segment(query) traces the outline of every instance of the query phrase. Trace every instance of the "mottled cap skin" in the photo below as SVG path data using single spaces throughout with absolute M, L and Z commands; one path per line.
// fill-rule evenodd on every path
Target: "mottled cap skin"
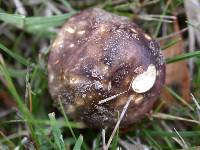
M 128 127 L 142 119 L 152 108 L 160 94 L 161 89 L 164 83 L 165 77 L 165 62 L 158 43 L 136 25 L 125 17 L 121 17 L 97 8 L 93 8 L 91 9 L 85 10 L 75 15 L 69 19 L 59 32 L 57 37 L 53 43 L 49 56 L 48 65 L 48 84 L 50 93 L 57 107 L 59 108 L 59 100 L 61 101 L 68 116 L 77 121 L 84 122 L 88 127 L 97 128 L 108 127 L 113 128 L 117 121 L 117 117 L 121 112 L 129 97 L 132 99 L 125 115 L 119 127 Z M 146 71 L 150 65 L 155 67 L 156 75 L 155 81 L 150 89 L 142 93 L 134 91 L 131 85 L 135 78 Z M 143 78 L 143 86 L 148 83 Z M 104 100 L 111 97 L 112 100 Z

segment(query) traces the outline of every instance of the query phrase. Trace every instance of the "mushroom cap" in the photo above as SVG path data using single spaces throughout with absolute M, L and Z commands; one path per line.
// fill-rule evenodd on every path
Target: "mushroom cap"
M 59 99 L 62 102 L 65 112 L 72 118 L 78 121 L 82 121 L 90 127 L 112 127 L 117 121 L 118 115 L 122 110 L 128 99 L 132 98 L 126 114 L 122 120 L 121 127 L 126 127 L 140 120 L 151 110 L 159 95 L 165 79 L 165 61 L 163 55 L 161 54 L 159 44 L 135 24 L 126 18 L 112 14 L 101 9 L 95 8 L 80 12 L 69 19 L 59 32 L 57 37 L 53 43 L 49 56 L 48 67 L 48 83 L 50 93 L 55 103 L 59 107 Z

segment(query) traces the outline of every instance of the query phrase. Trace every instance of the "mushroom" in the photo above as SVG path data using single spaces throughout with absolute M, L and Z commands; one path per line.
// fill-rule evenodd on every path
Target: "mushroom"
M 123 109 L 128 99 L 131 99 L 130 104 L 121 122 L 120 127 L 127 127 L 141 120 L 152 108 L 158 98 L 165 79 L 165 61 L 163 55 L 161 54 L 159 44 L 135 24 L 125 17 L 118 16 L 97 8 L 91 8 L 83 11 L 71 17 L 59 32 L 57 37 L 53 43 L 50 51 L 48 65 L 48 83 L 50 93 L 59 109 L 59 100 L 61 101 L 65 111 L 72 119 L 83 122 L 90 127 L 99 128 L 107 126 L 112 128 L 118 119 L 118 115 Z

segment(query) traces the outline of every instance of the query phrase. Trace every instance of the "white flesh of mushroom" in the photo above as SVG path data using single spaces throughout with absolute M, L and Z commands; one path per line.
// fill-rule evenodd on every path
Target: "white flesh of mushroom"
M 156 69 L 155 65 L 151 64 L 150 64 L 147 69 L 146 71 L 141 74 L 140 74 L 133 80 L 132 85 L 132 89 L 137 93 L 143 93 L 151 89 L 153 86 L 156 80 Z

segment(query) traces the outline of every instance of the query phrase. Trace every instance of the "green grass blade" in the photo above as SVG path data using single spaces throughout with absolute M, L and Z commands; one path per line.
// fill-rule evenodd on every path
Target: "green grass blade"
M 17 146 L 6 135 L 4 135 L 4 133 L 2 131 L 0 131 L 0 148 L 2 143 L 3 144 L 3 142 L 1 142 L 1 139 L 3 139 L 4 140 L 4 142 L 6 145 L 9 146 L 9 148 L 11 148 L 14 149 Z M 1 138 L 2 137 L 2 138 Z
M 44 30 L 48 30 L 49 28 L 58 26 L 63 24 L 66 20 L 67 19 L 73 15 L 74 13 L 75 15 L 74 11 L 73 13 L 69 13 L 55 16 L 41 17 L 27 17 L 25 21 L 25 26 L 27 31 L 32 32 L 34 32 L 36 30 L 42 31 Z
M 25 77 L 25 76 L 27 72 L 26 70 L 18 70 L 11 68 L 7 68 L 8 73 L 10 77 L 23 77 L 21 78 Z M 2 71 L 1 73 L 0 71 L 0 75 L 3 75 Z
M 188 107 L 190 110 L 194 111 L 194 108 L 185 100 L 174 91 L 172 91 L 174 90 L 169 87 L 165 86 L 165 89 L 170 93 L 178 100 L 184 105 Z
M 180 41 L 182 40 L 179 38 L 178 39 L 172 40 L 162 47 L 161 50 L 164 50 L 176 44 Z
M 56 120 L 55 118 L 55 114 L 54 112 L 49 114 L 49 118 L 51 123 L 52 131 L 56 145 L 58 149 L 59 150 L 65 150 L 65 144 L 63 138 L 63 137 L 60 130 Z
M 68 118 L 67 117 L 62 104 L 60 99 L 59 98 L 59 103 L 61 110 L 62 113 L 64 117 L 66 125 L 67 125 L 74 139 L 74 140 L 78 140 L 77 139 L 74 133 Z
M 76 142 L 75 146 L 74 146 L 73 150 L 81 150 L 81 146 L 83 142 L 83 136 L 81 134 Z
M 14 25 L 16 27 L 24 29 L 29 32 L 34 33 L 36 32 L 34 31 L 44 31 L 44 30 L 48 31 L 49 28 L 58 26 L 62 24 L 69 18 L 76 13 L 75 11 L 71 11 L 71 12 L 59 15 L 54 16 L 50 16 L 32 17 L 27 17 L 20 15 L 4 13 L 0 13 L 0 20 L 6 23 Z
M 175 137 L 179 136 L 174 132 L 162 131 L 157 131 L 153 130 L 155 131 L 148 130 L 149 135 L 154 136 L 156 136 L 161 137 L 159 136 L 168 137 Z M 200 131 L 179 131 L 179 134 L 183 137 L 191 137 L 198 136 L 196 137 L 200 136 Z M 144 131 L 141 131 L 139 134 L 139 136 L 145 137 L 146 136 Z
M 21 99 L 17 92 L 15 87 L 9 75 L 8 71 L 7 71 L 5 66 L 4 65 L 0 63 L 0 71 L 5 79 L 7 84 L 7 88 L 17 103 L 19 107 L 20 110 L 22 110 L 22 112 L 26 112 L 27 110 L 25 109 L 27 109 L 25 105 L 23 104 Z
M 200 56 L 200 51 L 198 50 L 199 51 L 190 52 L 179 55 L 171 58 L 167 58 L 166 60 L 167 64 L 173 63 L 179 61 L 180 61 L 194 57 L 199 56 Z
M 144 130 L 144 133 L 147 139 L 152 142 L 152 145 L 155 145 L 157 148 L 162 149 L 158 142 L 149 134 L 147 130 Z
M 64 14 L 53 16 L 37 17 L 28 17 L 25 19 L 25 23 L 27 27 L 34 25 L 36 25 L 41 24 L 39 25 L 46 24 L 53 25 L 54 27 L 55 22 L 61 22 L 61 23 L 67 19 L 72 15 L 75 13 L 66 13 L 68 14 Z
M 0 42 L 0 49 L 16 60 L 22 64 L 26 66 L 29 66 L 30 64 L 30 62 L 26 59 L 16 53 L 15 53 L 11 50 L 6 47 L 2 44 Z
M 43 119 L 37 119 L 33 120 L 31 120 L 29 121 L 33 123 L 33 122 L 39 125 L 51 125 L 51 122 L 49 120 Z M 0 125 L 6 124 L 19 123 L 24 123 L 28 121 L 19 119 L 17 120 L 12 120 L 1 122 L 0 121 Z M 83 127 L 83 126 L 80 122 L 80 124 L 78 123 L 70 122 L 71 127 L 73 128 L 77 128 L 82 129 Z M 64 123 L 64 120 L 57 120 L 59 128 L 65 127 L 69 127 Z
M 38 146 L 39 148 L 39 141 L 37 137 L 33 128 L 34 121 L 32 124 L 30 121 L 31 120 L 33 120 L 33 118 L 31 114 L 24 103 L 23 103 L 21 98 L 18 93 L 13 83 L 11 78 L 10 77 L 8 72 L 4 63 L 0 62 L 0 71 L 3 75 L 3 77 L 4 77 L 7 84 L 7 88 L 8 90 L 11 94 L 16 102 L 17 102 L 19 109 L 22 113 L 25 120 L 27 120 L 27 122 L 31 135 L 35 142 L 37 148 Z
M 2 13 L 0 13 L 0 20 L 5 22 L 6 23 L 11 24 L 19 28 L 23 28 L 24 27 L 25 17 L 26 16 L 14 14 Z
M 163 20 L 163 18 L 160 18 L 160 21 L 158 23 L 153 37 L 156 38 L 158 36 Z M 164 9 L 161 16 L 164 16 L 167 12 L 169 5 L 171 1 L 168 0 L 166 4 L 165 5 Z
M 181 117 L 168 114 L 162 113 L 155 113 L 151 115 L 155 118 L 157 118 L 165 120 L 172 120 L 176 121 L 176 120 L 188 122 L 200 125 L 200 121 L 192 119 Z
M 117 130 L 112 142 L 111 147 L 112 150 L 118 149 L 117 148 L 119 140 L 119 128 L 117 128 Z M 119 112 L 118 111 L 117 115 L 118 121 L 120 116 Z
M 68 0 L 59 0 L 61 1 L 63 5 L 65 5 L 66 8 L 71 11 L 75 11 L 67 1 Z

